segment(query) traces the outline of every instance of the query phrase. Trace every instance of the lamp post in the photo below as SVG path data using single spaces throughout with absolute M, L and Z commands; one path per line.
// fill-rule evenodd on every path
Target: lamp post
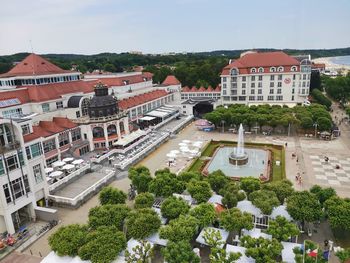
M 313 125 L 315 128 L 315 139 L 317 136 L 317 129 L 318 125 L 319 124 L 315 123 Z
M 224 127 L 225 121 L 223 120 L 221 121 L 222 125 L 222 133 L 224 133 Z

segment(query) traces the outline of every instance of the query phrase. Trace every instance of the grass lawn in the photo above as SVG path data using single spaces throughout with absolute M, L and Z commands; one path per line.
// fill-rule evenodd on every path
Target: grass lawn
M 272 170 L 272 175 L 270 181 L 276 181 L 281 180 L 285 178 L 285 152 L 284 147 L 276 145 L 269 144 L 248 143 L 244 144 L 248 147 L 251 146 L 255 148 L 259 148 L 267 150 L 271 150 L 272 154 L 272 161 L 273 165 Z M 204 148 L 200 157 L 194 160 L 187 170 L 188 171 L 201 172 L 207 162 L 205 157 L 211 157 L 214 153 L 217 148 L 221 145 L 228 146 L 235 146 L 237 142 L 227 141 L 212 141 Z M 281 161 L 279 166 L 276 165 L 276 161 Z

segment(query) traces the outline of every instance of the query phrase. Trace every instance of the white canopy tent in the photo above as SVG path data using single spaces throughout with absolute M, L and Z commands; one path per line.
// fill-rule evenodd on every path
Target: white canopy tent
M 118 146 L 125 146 L 136 140 L 141 137 L 147 134 L 146 133 L 146 132 L 142 130 L 137 130 L 137 131 L 130 133 L 132 134 L 127 135 L 123 138 L 114 143 L 113 145 Z
M 48 174 L 54 171 L 55 170 L 51 167 L 48 167 L 44 169 L 45 173 Z
M 242 235 L 245 236 L 249 236 L 253 238 L 257 238 L 262 237 L 269 240 L 272 240 L 272 235 L 267 234 L 262 232 L 261 229 L 257 228 L 254 228 L 250 230 L 244 229 L 242 231 Z
M 188 144 L 183 142 L 182 142 L 178 144 L 179 146 L 184 147 L 188 147 Z
M 61 161 L 68 163 L 73 161 L 75 159 L 71 157 L 66 157 L 68 158 L 65 158 Z
M 56 168 L 54 167 L 60 167 L 65 165 L 66 163 L 63 161 L 57 161 L 53 163 L 52 162 L 52 167 Z
M 213 195 L 212 195 L 208 201 L 208 203 L 214 204 L 218 204 L 223 205 L 222 201 L 223 197 L 223 196 L 215 194 Z
M 288 242 L 284 242 L 282 241 L 281 243 L 283 247 L 281 254 L 282 256 L 282 261 L 288 263 L 294 263 L 296 262 L 294 258 L 295 258 L 295 255 L 293 251 L 294 248 L 297 247 L 301 248 L 302 245 L 297 243 Z
M 171 153 L 166 154 L 167 157 L 171 158 L 175 158 L 178 156 L 174 153 L 173 153 L 169 152 Z
M 178 150 L 171 150 L 170 153 L 172 153 L 177 154 L 181 152 Z
M 70 170 L 75 168 L 75 165 L 71 164 L 67 164 L 63 166 L 62 169 L 65 170 Z
M 237 208 L 242 212 L 247 212 L 257 217 L 261 218 L 263 215 L 260 209 L 253 205 L 251 201 L 245 200 L 241 201 L 240 200 L 237 204 Z
M 191 142 L 190 140 L 182 140 L 182 142 L 187 144 Z
M 49 177 L 53 178 L 57 178 L 63 175 L 63 172 L 61 171 L 55 171 L 51 173 L 50 172 Z
M 72 163 L 72 164 L 77 165 L 81 164 L 85 161 L 82 159 L 76 159 L 78 160 L 74 160 Z
M 155 119 L 156 117 L 149 116 L 145 116 L 143 117 L 138 119 L 140 122 L 140 120 L 143 121 L 150 121 Z
M 247 257 L 245 254 L 246 249 L 245 247 L 235 246 L 228 244 L 227 244 L 226 248 L 226 252 L 229 253 L 240 253 L 241 255 L 241 257 L 237 260 L 234 262 L 239 263 L 255 263 L 255 259 L 251 258 L 252 257 Z
M 152 244 L 157 245 L 164 246 L 164 248 L 167 244 L 168 240 L 160 238 L 158 231 L 157 233 L 155 233 L 145 239 L 146 240 Z
M 282 205 L 281 205 L 277 207 L 274 207 L 272 213 L 271 212 L 271 217 L 272 219 L 276 219 L 277 216 L 281 216 L 285 217 L 288 221 L 292 221 L 292 218 L 288 212 L 287 213 L 286 206 Z
M 204 227 L 196 239 L 196 243 L 197 242 L 204 245 L 208 245 L 205 241 L 204 237 L 205 231 L 210 229 L 214 231 L 220 232 L 221 238 L 222 243 L 220 244 L 220 248 L 223 248 L 228 238 L 229 234 L 229 232 L 222 229 L 211 227 L 206 227 L 205 229 Z

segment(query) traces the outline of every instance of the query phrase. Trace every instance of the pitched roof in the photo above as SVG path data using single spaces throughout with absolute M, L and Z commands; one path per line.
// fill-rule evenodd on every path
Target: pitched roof
M 214 89 L 210 86 L 208 86 L 208 88 L 203 87 L 197 88 L 195 86 L 191 87 L 191 88 L 187 86 L 183 87 L 181 92 L 192 92 L 190 93 L 197 92 L 202 92 L 206 93 L 215 92 L 220 92 L 221 90 L 220 86 L 219 85 Z
M 148 72 L 143 72 L 142 74 L 127 76 L 113 77 L 109 77 L 97 78 L 99 81 L 108 86 L 122 86 L 137 83 L 145 81 L 148 81 L 152 79 L 153 74 Z
M 26 76 L 35 75 L 61 74 L 62 73 L 71 73 L 71 71 L 65 70 L 62 69 L 45 59 L 38 55 L 34 54 L 31 54 L 27 56 L 27 57 L 14 67 L 8 72 L 4 74 L 0 75 L 0 77 Z
M 23 104 L 29 102 L 30 100 L 27 89 L 17 89 L 13 90 L 10 90 L 0 91 L 0 99 L 1 101 L 11 99 L 15 99 L 15 98 L 19 99 L 20 103 Z M 7 106 L 10 107 L 11 107 L 11 105 Z M 3 108 L 5 108 L 4 106 Z
M 276 52 L 272 52 L 248 53 L 224 67 L 223 72 L 222 70 L 222 75 L 229 75 L 230 69 L 234 68 L 238 68 L 241 74 L 245 74 L 249 73 L 248 68 L 259 67 L 268 68 L 274 66 L 276 67 L 281 66 L 287 66 L 287 69 L 293 66 L 301 65 L 299 61 L 293 57 L 288 55 L 280 50 Z
M 164 81 L 163 80 L 162 85 L 167 85 L 165 86 L 174 85 L 179 85 L 181 84 L 179 80 L 173 75 L 168 75 Z
M 157 90 L 153 91 L 138 95 L 119 101 L 118 104 L 119 108 L 124 109 L 124 110 L 127 109 L 137 106 L 156 99 L 166 96 L 169 93 L 164 90 Z

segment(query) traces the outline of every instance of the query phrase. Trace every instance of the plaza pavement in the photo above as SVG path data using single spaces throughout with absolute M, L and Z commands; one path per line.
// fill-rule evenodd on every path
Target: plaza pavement
M 332 141 L 322 141 L 314 139 L 282 136 L 262 136 L 248 135 L 244 137 L 246 142 L 287 143 L 286 152 L 286 177 L 292 181 L 297 190 L 307 189 L 314 184 L 320 184 L 325 183 L 319 179 L 312 163 L 312 156 L 321 156 L 325 155 L 341 159 L 349 156 L 350 136 L 350 129 L 347 123 L 340 127 L 343 133 L 341 137 Z M 167 159 L 166 154 L 171 150 L 178 149 L 178 143 L 185 139 L 193 141 L 203 141 L 205 143 L 211 140 L 237 140 L 237 135 L 231 133 L 209 132 L 198 131 L 193 123 L 180 132 L 176 136 L 165 143 L 139 163 L 148 167 L 152 174 L 158 169 L 167 167 Z M 66 208 L 57 208 L 61 222 L 58 226 L 51 230 L 27 249 L 23 252 L 30 255 L 30 251 L 35 255 L 39 255 L 39 251 L 42 256 L 46 256 L 50 251 L 48 243 L 48 237 L 60 226 L 75 223 L 87 223 L 88 213 L 91 208 L 98 205 L 98 195 L 95 195 L 82 206 L 74 210 Z M 127 178 L 123 178 L 111 183 L 111 185 L 127 192 L 131 181 Z M 333 186 L 341 197 L 350 197 L 350 192 L 348 187 L 343 185 L 327 185 L 327 182 L 324 186 Z M 300 186 L 295 180 L 295 175 L 299 172 L 302 176 L 302 183 Z M 292 158 L 292 153 L 297 153 L 298 162 L 296 162 L 296 158 Z M 180 169 L 183 167 L 177 167 L 173 169 Z

